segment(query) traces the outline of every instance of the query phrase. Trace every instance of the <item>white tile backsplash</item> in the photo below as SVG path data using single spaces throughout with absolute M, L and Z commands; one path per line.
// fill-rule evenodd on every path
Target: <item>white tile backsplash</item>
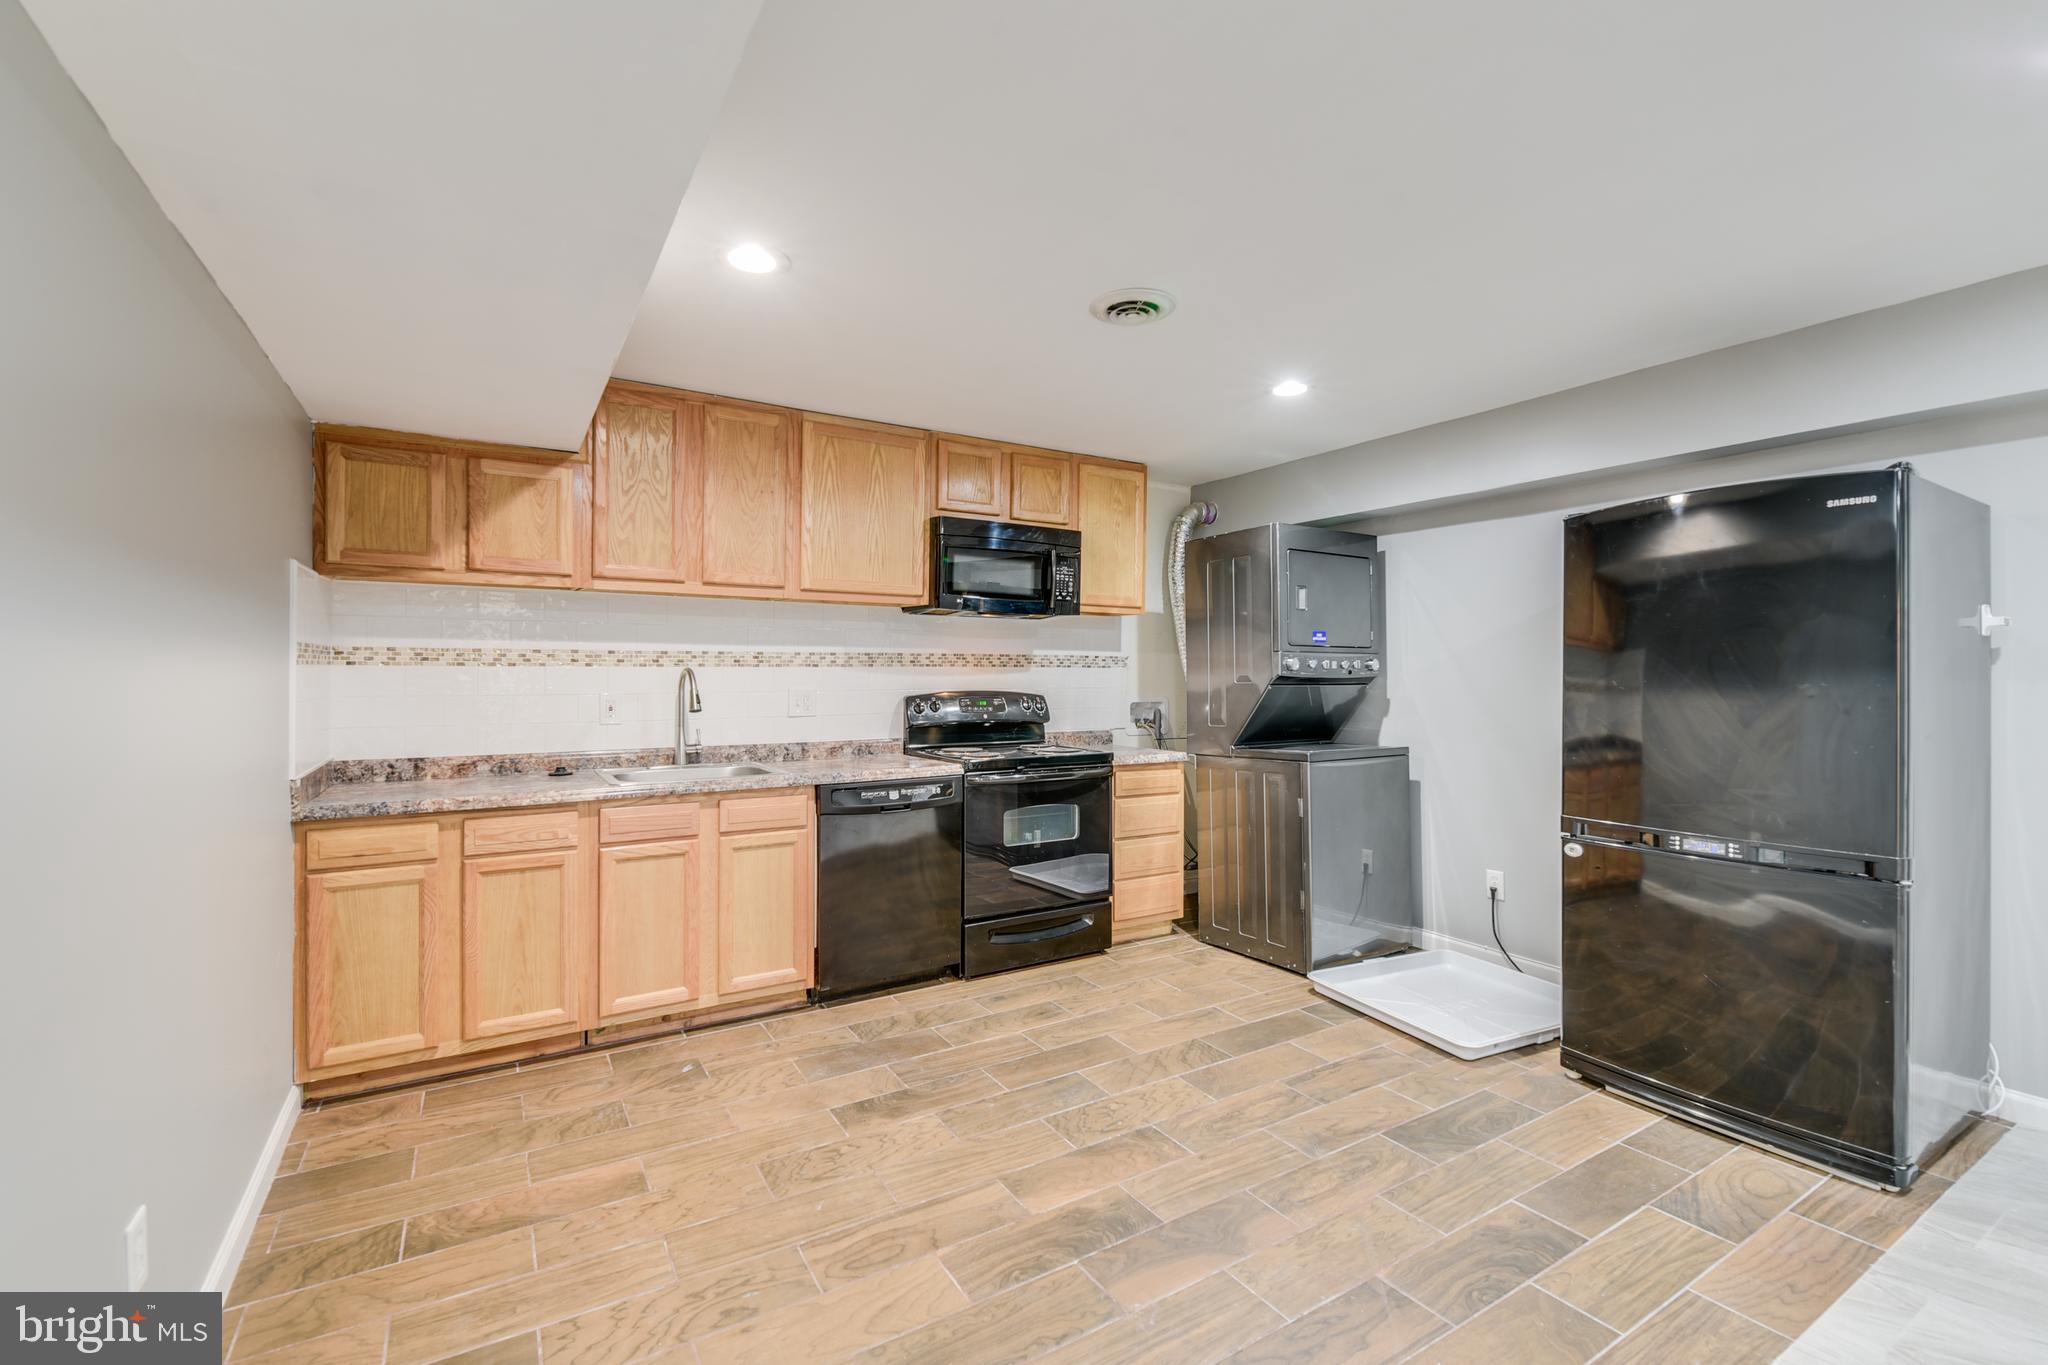
M 902 696 L 952 686 L 1037 691 L 1047 695 L 1056 728 L 1124 729 L 1133 685 L 1127 617 L 1078 617 L 1036 622 L 912 615 L 890 608 L 526 589 L 467 588 L 318 579 L 314 581 L 299 640 L 342 647 L 499 644 L 549 650 L 678 648 L 1123 654 L 1122 667 L 1059 667 L 1040 657 L 1027 667 L 945 666 L 698 666 L 703 742 L 717 744 L 894 737 L 900 734 Z M 298 664 L 294 767 L 302 772 L 328 759 L 654 747 L 672 744 L 678 666 L 581 666 L 549 662 L 508 664 Z M 817 694 L 816 716 L 789 716 L 789 692 L 801 688 Z M 620 722 L 600 724 L 601 698 L 611 693 Z

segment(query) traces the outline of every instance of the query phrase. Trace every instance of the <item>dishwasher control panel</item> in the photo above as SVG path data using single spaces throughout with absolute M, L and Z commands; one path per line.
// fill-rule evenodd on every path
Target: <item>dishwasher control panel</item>
M 959 781 L 956 777 L 924 782 L 908 781 L 894 783 L 848 784 L 825 788 L 821 794 L 823 813 L 883 808 L 938 804 L 959 799 Z

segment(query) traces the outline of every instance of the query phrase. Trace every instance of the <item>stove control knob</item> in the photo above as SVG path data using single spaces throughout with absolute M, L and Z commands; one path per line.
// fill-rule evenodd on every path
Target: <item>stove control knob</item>
M 1285 656 L 1282 661 L 1284 670 L 1291 672 L 1300 669 L 1300 661 L 1298 657 L 1294 656 Z
M 913 699 L 910 704 L 910 710 L 913 715 L 921 715 L 926 708 L 926 702 L 922 699 Z

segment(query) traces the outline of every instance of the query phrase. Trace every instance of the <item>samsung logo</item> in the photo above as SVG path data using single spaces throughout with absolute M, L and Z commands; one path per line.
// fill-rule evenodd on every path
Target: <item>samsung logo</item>
M 1876 494 L 1871 494 L 1853 497 L 1830 499 L 1825 504 L 1827 508 L 1833 508 L 1874 504 L 1879 500 Z

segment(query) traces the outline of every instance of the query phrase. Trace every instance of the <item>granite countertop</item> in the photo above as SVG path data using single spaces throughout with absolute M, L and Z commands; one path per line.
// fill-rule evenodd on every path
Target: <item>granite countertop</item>
M 855 782 L 910 780 L 961 771 L 957 764 L 905 755 L 900 749 L 848 752 L 845 745 L 759 746 L 768 751 L 758 756 L 741 745 L 706 755 L 705 764 L 751 763 L 771 770 L 762 776 L 681 776 L 669 781 L 624 786 L 605 780 L 600 767 L 644 766 L 667 762 L 670 754 L 535 756 L 545 759 L 572 757 L 573 772 L 560 777 L 511 757 L 455 760 L 398 760 L 386 765 L 342 765 L 342 773 L 311 785 L 294 799 L 291 819 L 296 823 L 539 806 Z M 1170 750 L 1108 745 L 1118 765 L 1185 761 L 1187 756 Z M 374 779 L 361 774 L 372 766 L 381 773 Z
M 1192 756 L 1184 751 L 1137 745 L 1113 744 L 1108 746 L 1117 766 L 1152 765 L 1192 762 Z

